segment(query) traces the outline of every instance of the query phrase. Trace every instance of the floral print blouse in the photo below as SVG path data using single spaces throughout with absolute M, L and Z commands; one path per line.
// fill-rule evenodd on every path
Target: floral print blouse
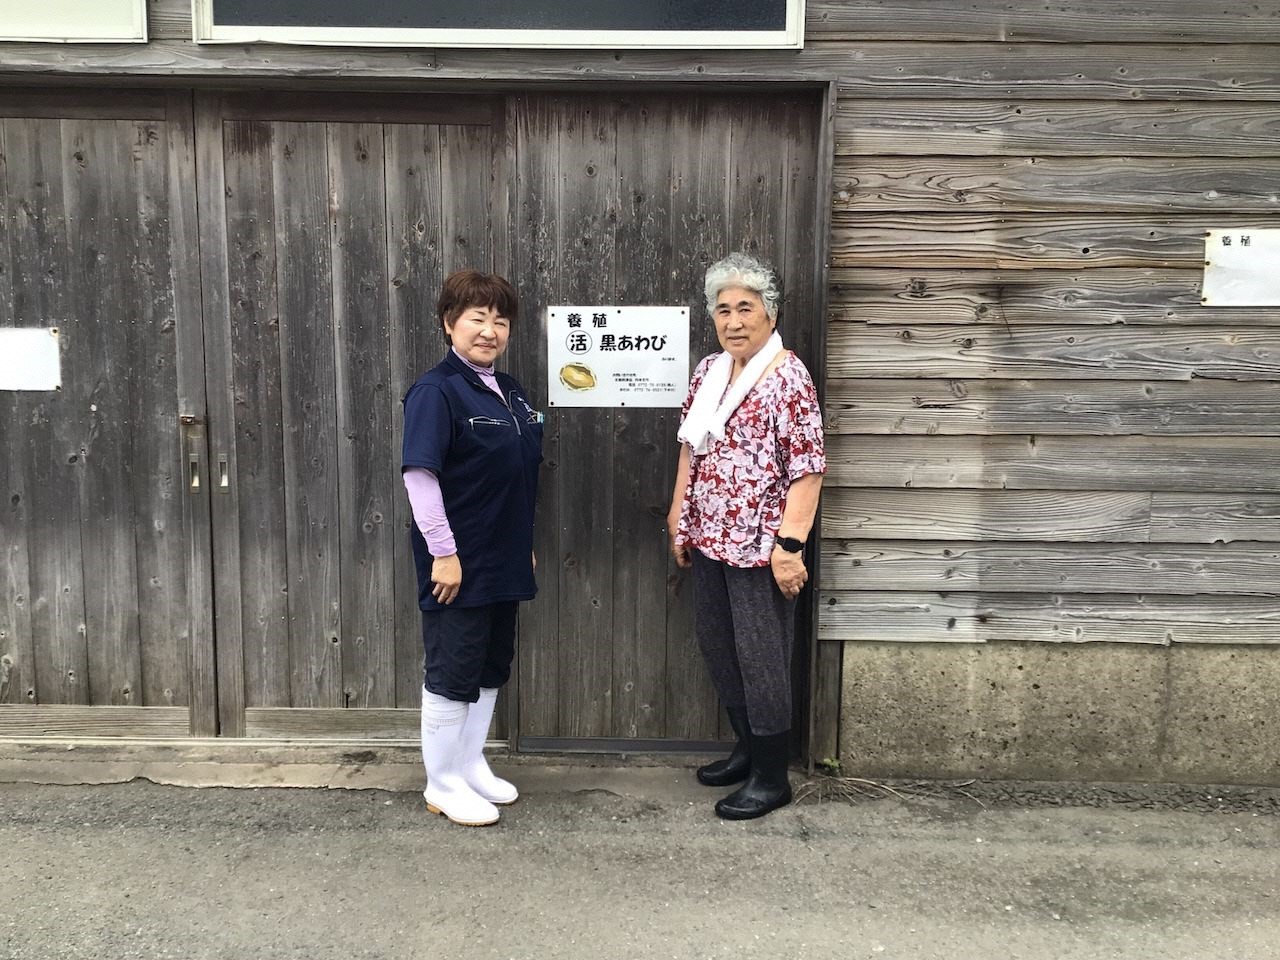
M 724 440 L 713 439 L 706 455 L 690 454 L 690 480 L 683 497 L 676 536 L 677 546 L 694 548 L 707 557 L 737 567 L 760 567 L 768 565 L 791 482 L 806 475 L 827 472 L 821 414 L 814 383 L 802 361 L 791 352 L 755 385 L 727 421 Z M 687 417 L 693 398 L 717 353 L 703 359 L 694 372 L 681 416 Z

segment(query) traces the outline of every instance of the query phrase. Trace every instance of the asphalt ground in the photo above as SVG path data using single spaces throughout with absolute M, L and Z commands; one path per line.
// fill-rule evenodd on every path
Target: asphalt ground
M 715 819 L 710 804 L 723 792 L 700 787 L 685 770 L 668 768 L 584 769 L 523 764 L 507 771 L 525 793 L 494 828 L 463 829 L 427 813 L 418 793 L 377 790 L 182 788 L 141 781 L 95 786 L 0 784 L 0 958 L 33 958 L 503 958 L 948 958 L 1271 960 L 1280 957 L 1280 792 L 1201 788 L 899 784 L 888 789 L 836 782 L 805 790 L 809 799 L 757 822 L 730 823 Z

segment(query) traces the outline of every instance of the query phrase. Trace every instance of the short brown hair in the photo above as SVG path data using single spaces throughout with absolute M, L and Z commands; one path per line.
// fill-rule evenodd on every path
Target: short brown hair
M 437 311 L 442 330 L 447 336 L 446 323 L 451 324 L 469 308 L 478 307 L 490 307 L 514 325 L 518 315 L 517 293 L 511 284 L 500 275 L 471 270 L 459 270 L 448 275 L 443 284 L 437 304 Z

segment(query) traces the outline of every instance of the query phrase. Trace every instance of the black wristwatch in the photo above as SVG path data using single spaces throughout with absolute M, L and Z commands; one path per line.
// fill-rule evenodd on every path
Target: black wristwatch
M 802 551 L 804 547 L 804 541 L 791 537 L 779 536 L 775 538 L 775 544 L 783 550 L 790 553 L 798 553 Z

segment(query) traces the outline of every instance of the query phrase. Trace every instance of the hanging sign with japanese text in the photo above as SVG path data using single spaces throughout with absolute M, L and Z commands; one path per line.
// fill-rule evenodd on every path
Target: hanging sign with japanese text
M 563 407 L 680 407 L 685 399 L 689 374 L 689 311 L 687 307 L 651 306 L 550 306 L 547 325 L 548 389 L 549 405 Z
M 1207 306 L 1280 306 L 1280 229 L 1233 228 L 1229 230 L 1206 231 L 1202 301 Z

